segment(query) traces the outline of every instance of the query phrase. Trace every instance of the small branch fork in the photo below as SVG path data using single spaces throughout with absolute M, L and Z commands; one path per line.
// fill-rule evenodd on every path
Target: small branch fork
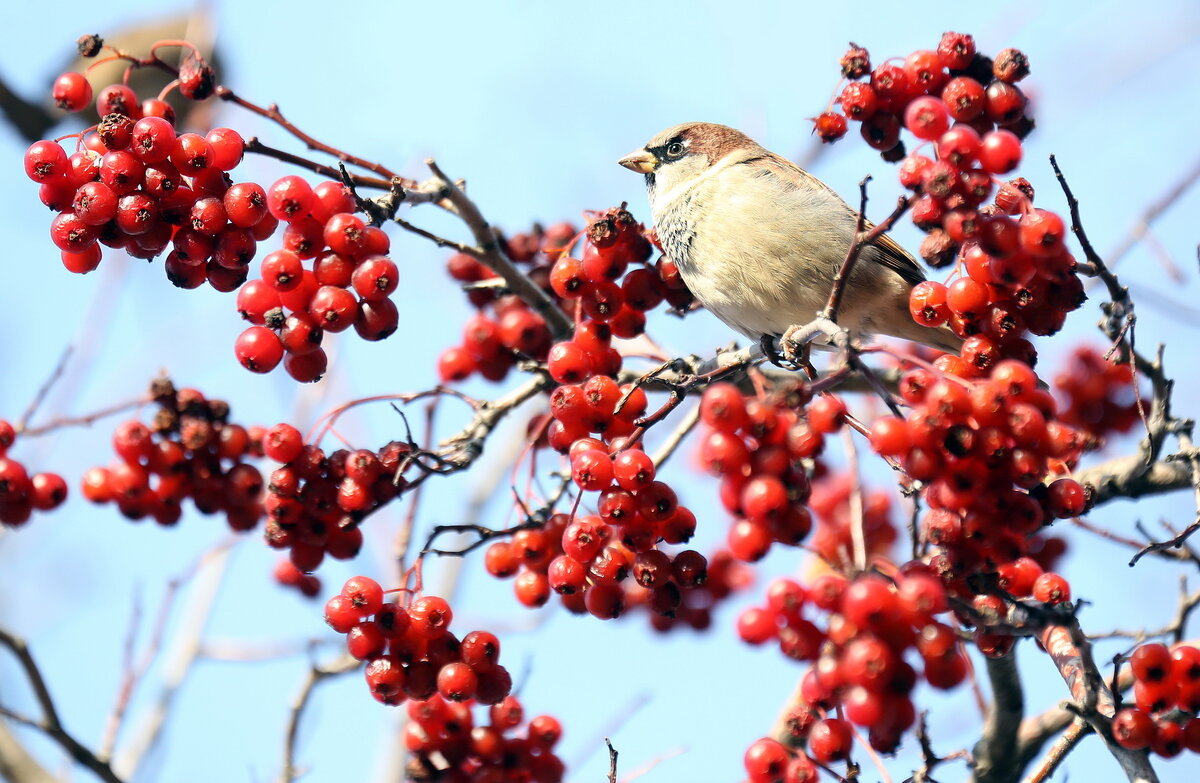
M 865 216 L 866 206 L 868 201 L 867 186 L 872 178 L 868 176 L 859 182 L 860 194 L 860 203 L 855 236 L 848 249 L 846 256 L 834 277 L 830 296 L 820 317 L 836 322 L 844 294 L 852 271 L 864 247 L 892 229 L 898 219 L 911 207 L 912 199 L 904 197 L 900 198 L 893 212 L 882 222 L 870 228 Z
M 30 684 L 42 713 L 41 720 L 22 715 L 4 707 L 0 707 L 0 715 L 14 721 L 37 729 L 53 740 L 76 762 L 92 771 L 98 778 L 109 783 L 121 783 L 121 779 L 114 772 L 108 761 L 101 759 L 91 750 L 78 741 L 63 725 L 41 670 L 37 664 L 26 642 L 0 628 L 0 643 L 14 654 L 23 669 Z
M 1082 226 L 1078 201 L 1069 186 L 1053 154 L 1050 162 L 1068 204 L 1072 231 L 1079 241 L 1087 262 L 1080 265 L 1081 272 L 1100 279 L 1106 287 L 1110 300 L 1102 308 L 1105 315 L 1099 326 L 1113 343 L 1122 360 L 1151 381 L 1152 393 L 1148 413 L 1139 395 L 1137 400 L 1146 430 L 1138 458 L 1128 458 L 1082 472 L 1082 482 L 1089 491 L 1093 502 L 1121 495 L 1132 497 L 1153 492 L 1190 486 L 1195 497 L 1197 513 L 1193 522 L 1170 540 L 1159 542 L 1151 541 L 1131 558 L 1131 566 L 1148 553 L 1181 547 L 1200 527 L 1200 453 L 1192 443 L 1194 421 L 1174 416 L 1171 409 L 1174 381 L 1166 376 L 1161 344 L 1153 360 L 1139 352 L 1135 345 L 1136 313 L 1128 291 L 1095 250 Z M 1167 436 L 1175 436 L 1180 450 L 1163 458 L 1162 453 Z

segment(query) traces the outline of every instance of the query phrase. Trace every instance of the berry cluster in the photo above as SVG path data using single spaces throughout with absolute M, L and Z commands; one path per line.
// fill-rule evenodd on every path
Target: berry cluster
M 1027 58 L 1016 49 L 1006 49 L 994 60 L 977 52 L 973 36 L 947 31 L 935 50 L 917 50 L 898 63 L 891 59 L 872 69 L 868 50 L 853 44 L 841 60 L 842 76 L 849 81 L 837 98 L 842 114 L 828 111 L 815 118 L 816 131 L 826 143 L 843 137 L 850 119 L 861 123 L 860 132 L 865 141 L 893 162 L 905 156 L 900 134 L 903 126 L 921 140 L 936 141 L 950 126 L 951 119 L 983 137 L 981 159 L 991 173 L 1006 173 L 1020 161 L 1020 140 L 1034 127 L 1027 113 L 1027 99 L 1016 83 L 1029 74 Z
M 1086 436 L 1055 419 L 1056 405 L 1049 393 L 1039 387 L 1034 370 L 1019 361 L 1007 360 L 998 363 L 987 378 L 969 382 L 949 374 L 939 379 L 933 371 L 919 367 L 902 375 L 899 392 L 913 410 L 906 418 L 883 417 L 872 424 L 869 437 L 873 451 L 897 461 L 911 479 L 927 483 L 923 494 L 931 509 L 922 520 L 923 535 L 941 550 L 936 560 L 948 579 L 969 595 L 963 580 L 969 575 L 994 568 L 1029 553 L 1031 537 L 1052 519 L 1073 517 L 1084 511 L 1087 501 L 1081 484 L 1067 477 L 1046 484 L 1049 475 L 1069 471 L 1089 442 Z
M 553 339 L 543 319 L 520 298 L 489 287 L 500 282 L 499 276 L 472 256 L 458 252 L 447 260 L 447 271 L 451 278 L 463 284 L 470 302 L 479 310 L 464 326 L 462 342 L 443 351 L 438 360 L 438 373 L 443 382 L 463 381 L 477 373 L 489 381 L 503 380 L 520 355 L 543 362 Z M 530 232 L 503 239 L 503 247 L 510 259 L 544 290 L 549 291 L 549 273 L 552 262 L 573 240 L 578 231 L 568 223 L 560 223 L 543 230 L 539 225 Z
M 1134 706 L 1121 709 L 1115 714 L 1112 726 L 1113 737 L 1123 747 L 1136 750 L 1148 748 L 1162 757 L 1174 757 L 1185 749 L 1194 753 L 1200 753 L 1200 670 L 1200 648 L 1184 643 L 1170 649 L 1159 642 L 1138 646 L 1129 659 L 1134 678 Z
M 505 240 L 506 253 L 565 310 L 576 314 L 577 328 L 575 338 L 553 345 L 543 319 L 518 298 L 480 285 L 496 278 L 495 274 L 470 256 L 458 253 L 447 263 L 450 275 L 470 288 L 468 296 L 480 312 L 466 324 L 461 345 L 449 348 L 439 357 L 438 372 L 444 382 L 463 380 L 477 372 L 489 380 L 502 380 L 520 356 L 547 362 L 551 374 L 559 383 L 578 383 L 595 374 L 615 375 L 621 365 L 621 355 L 611 346 L 611 337 L 632 338 L 644 332 L 646 312 L 665 302 L 682 311 L 693 302 L 674 265 L 662 258 L 653 266 L 648 263 L 653 247 L 651 236 L 623 206 L 593 214 L 581 237 L 567 222 Z M 581 258 L 569 255 L 570 247 L 583 238 Z
M 437 694 L 448 701 L 461 702 L 472 700 L 481 704 L 498 704 L 510 693 L 512 681 L 507 669 L 499 664 L 500 644 L 495 634 L 475 630 L 459 640 L 449 629 L 453 616 L 450 605 L 438 596 L 424 596 L 413 599 L 407 606 L 385 599 L 384 591 L 376 581 L 364 576 L 355 576 L 347 581 L 339 594 L 329 599 L 325 606 L 325 619 L 332 629 L 346 635 L 347 650 L 356 659 L 366 661 L 366 680 L 374 698 L 382 703 L 395 706 L 407 700 L 424 701 Z
M 780 387 L 767 399 L 747 399 L 735 385 L 717 382 L 705 390 L 700 403 L 700 420 L 710 428 L 700 446 L 700 462 L 709 472 L 721 478 L 719 494 L 724 507 L 736 517 L 728 532 L 727 545 L 734 557 L 746 563 L 762 559 L 774 542 L 794 546 L 805 540 L 812 528 L 812 519 L 806 505 L 811 493 L 810 479 L 801 461 L 817 457 L 824 448 L 824 434 L 836 430 L 845 414 L 844 404 L 836 397 L 820 397 L 810 403 L 803 419 L 797 412 L 807 401 L 807 391 L 801 386 Z
M 1139 421 L 1139 416 L 1133 369 L 1130 365 L 1106 360 L 1100 351 L 1090 346 L 1078 346 L 1065 365 L 1055 376 L 1054 385 L 1066 399 L 1058 418 L 1062 421 L 1084 431 L 1099 439 L 1110 433 L 1126 433 Z
M 288 550 L 289 559 L 301 572 L 312 573 L 327 555 L 340 560 L 352 559 L 362 547 L 363 537 L 358 525 L 365 516 L 398 496 L 406 485 L 405 479 L 395 477 L 401 460 L 410 450 L 406 444 L 392 441 L 377 451 L 339 449 L 327 455 L 318 445 L 304 443 L 301 433 L 290 425 L 280 422 L 263 435 L 262 448 L 266 456 L 283 464 L 270 474 L 263 506 L 268 518 L 265 533 L 267 544 L 272 548 Z
M 947 325 L 965 341 L 961 358 L 945 358 L 946 368 L 965 376 L 985 374 L 1000 358 L 1017 358 L 1032 364 L 1037 355 L 1023 334 L 1050 335 L 1061 329 L 1066 313 L 1078 308 L 1085 297 L 1075 271 L 1075 261 L 1064 245 L 1066 226 L 1057 214 L 1032 207 L 1033 189 L 1021 178 L 995 188 L 996 177 L 1014 170 L 1022 158 L 1021 138 L 1032 129 L 1024 95 L 1016 83 L 1030 72 L 1024 54 L 1008 48 L 993 60 L 977 52 L 970 35 L 945 33 L 936 49 L 913 52 L 900 65 L 889 61 L 871 71 L 868 52 L 855 44 L 842 60 L 843 75 L 851 80 L 839 97 L 844 116 L 828 112 L 817 119 L 817 130 L 829 142 L 845 132 L 846 117 L 861 122 L 863 138 L 889 160 L 899 162 L 899 182 L 912 191 L 912 221 L 927 234 L 919 252 L 935 268 L 957 263 L 958 278 L 949 285 L 930 281 L 914 287 L 910 307 L 914 320 L 928 326 Z M 906 153 L 899 136 L 905 127 L 920 141 L 932 143 L 931 154 Z
M 560 783 L 564 776 L 564 764 L 553 750 L 563 732 L 559 720 L 549 715 L 534 716 L 525 724 L 523 704 L 514 696 L 508 696 L 488 709 L 486 724 L 476 724 L 471 710 L 466 704 L 445 700 L 437 693 L 426 701 L 409 703 L 407 710 L 409 721 L 405 727 L 405 746 L 413 756 L 407 770 L 407 779 L 417 781 L 479 781 L 483 783 L 503 783 L 507 781 L 527 781 L 531 783 Z M 524 732 L 518 732 L 524 722 Z
M 0 419 L 0 524 L 11 527 L 21 526 L 29 521 L 34 510 L 47 511 L 58 507 L 66 498 L 68 490 L 65 480 L 57 473 L 41 472 L 30 475 L 23 464 L 10 456 L 8 452 L 16 440 L 17 431 L 8 420 Z
M 747 588 L 753 580 L 753 573 L 745 564 L 735 558 L 726 550 L 719 550 L 708 556 L 702 580 L 690 575 L 684 569 L 700 565 L 694 553 L 686 550 L 665 561 L 651 554 L 647 559 L 656 560 L 665 568 L 668 561 L 671 569 L 670 581 L 654 584 L 654 578 L 647 576 L 647 565 L 644 559 L 640 567 L 635 559 L 635 579 L 626 582 L 626 605 L 629 610 L 644 606 L 649 613 L 651 627 L 657 632 L 666 633 L 684 625 L 699 632 L 711 627 L 713 608 L 737 591 Z M 662 613 L 664 585 L 674 582 L 680 593 L 679 605 L 672 610 Z M 668 597 L 673 591 L 669 588 L 664 588 Z
M 363 340 L 379 341 L 394 333 L 398 325 L 398 309 L 390 297 L 398 288 L 398 267 L 389 256 L 390 238 L 379 228 L 368 224 L 357 213 L 354 198 L 342 184 L 327 180 L 313 186 L 299 176 L 289 175 L 277 180 L 263 195 L 261 187 L 256 192 L 269 216 L 285 222 L 281 249 L 267 254 L 260 265 L 260 278 L 249 280 L 238 292 L 237 307 L 242 317 L 252 323 L 235 341 L 235 353 L 244 367 L 260 374 L 273 370 L 281 361 L 289 375 L 300 382 L 318 381 L 327 368 L 327 356 L 321 345 L 325 333 L 342 332 L 352 327 Z
M 82 477 L 82 496 L 95 503 L 114 503 L 122 514 L 133 521 L 151 517 L 160 525 L 172 526 L 181 518 L 183 501 L 190 498 L 198 510 L 205 514 L 223 513 L 233 531 L 253 530 L 262 515 L 261 495 L 264 481 L 257 467 L 243 460 L 261 456 L 261 427 L 248 428 L 229 421 L 230 408 L 224 401 L 207 399 L 198 389 L 177 389 L 167 378 L 153 381 L 149 394 L 158 407 L 149 426 L 137 418 L 119 424 L 111 440 L 118 460 L 108 467 L 92 467 Z
M 851 580 L 833 572 L 817 578 L 807 589 L 791 579 L 777 579 L 767 590 L 767 606 L 747 609 L 738 619 L 738 635 L 752 645 L 775 641 L 786 656 L 799 661 L 815 661 L 801 680 L 801 696 L 812 712 L 807 726 L 808 754 L 823 763 L 845 758 L 850 750 L 849 732 L 830 725 L 833 710 L 850 722 L 869 729 L 871 746 L 883 752 L 894 752 L 902 734 L 916 719 L 910 695 L 920 677 L 936 688 L 951 689 L 963 680 L 968 668 L 953 628 L 935 617 L 950 610 L 947 595 L 940 579 L 928 566 L 914 560 L 902 567 L 893 580 L 873 573 L 863 573 Z M 827 613 L 824 629 L 803 616 L 808 605 Z M 924 666 L 920 673 L 903 658 L 909 649 L 916 649 Z M 844 736 L 846 741 L 826 742 Z
M 235 340 L 235 353 L 242 366 L 263 374 L 281 364 L 299 382 L 317 381 L 325 372 L 328 360 L 321 344 L 324 332 L 339 332 L 352 327 L 366 340 L 382 340 L 397 329 L 399 311 L 389 297 L 398 288 L 398 268 L 388 256 L 390 242 L 386 234 L 356 215 L 356 201 L 342 184 L 326 180 L 314 187 L 297 175 L 284 176 L 266 189 L 254 182 L 234 183 L 229 174 L 241 161 L 246 145 L 233 129 L 217 128 L 204 135 L 176 132 L 173 109 L 159 98 L 140 102 L 128 85 L 116 84 L 100 90 L 95 102 L 100 124 L 78 135 L 78 150 L 69 155 L 57 141 L 40 140 L 29 147 L 24 158 L 26 174 L 41 186 L 40 200 L 57 213 L 50 234 L 70 272 L 89 273 L 101 263 L 102 246 L 123 250 L 134 257 L 152 259 L 169 250 L 163 267 L 172 284 L 189 290 L 207 283 L 223 293 L 238 290 L 237 309 L 252 324 Z M 75 111 L 91 102 L 91 87 L 82 75 L 69 72 L 56 81 L 53 95 L 60 106 Z M 186 97 L 204 98 L 211 94 L 211 69 L 192 56 L 180 72 L 180 88 Z M 270 238 L 283 221 L 283 248 L 267 255 L 260 264 L 260 278 L 246 282 L 258 243 Z
M 547 604 L 553 592 L 559 595 L 562 604 L 572 613 L 589 613 L 602 619 L 616 619 L 628 609 L 642 605 L 650 612 L 652 626 L 664 631 L 681 622 L 698 629 L 708 626 L 711 606 L 745 583 L 745 575 L 734 568 L 726 553 L 716 553 L 711 569 L 707 558 L 695 550 L 683 550 L 671 555 L 657 547 L 661 543 L 681 543 L 678 534 L 694 530 L 695 518 L 685 507 L 676 507 L 665 519 L 653 522 L 639 514 L 637 495 L 614 486 L 607 502 L 601 494 L 600 514 L 553 514 L 542 527 L 519 530 L 510 540 L 493 543 L 485 553 L 485 568 L 496 578 L 515 577 L 514 593 L 523 605 L 534 608 Z

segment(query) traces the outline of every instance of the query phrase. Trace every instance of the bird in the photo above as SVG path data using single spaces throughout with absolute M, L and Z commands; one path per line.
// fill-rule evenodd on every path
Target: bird
M 858 214 L 830 186 L 785 158 L 764 148 L 737 129 L 714 123 L 694 122 L 672 126 L 617 162 L 626 168 L 644 175 L 652 215 L 662 249 L 698 301 L 728 326 L 767 347 L 793 327 L 813 322 L 827 303 L 835 276 L 857 231 Z M 895 240 L 885 234 L 863 248 L 846 285 L 837 321 L 858 342 L 878 333 L 957 353 L 962 342 L 948 327 L 932 328 L 915 323 L 908 308 L 910 290 L 926 278 L 917 263 Z

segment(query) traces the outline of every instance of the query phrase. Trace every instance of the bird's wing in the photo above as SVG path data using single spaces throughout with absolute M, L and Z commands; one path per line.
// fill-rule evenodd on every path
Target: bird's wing
M 755 163 L 778 179 L 794 188 L 799 188 L 802 180 L 808 180 L 831 194 L 846 210 L 850 218 L 856 222 L 859 213 L 851 207 L 830 187 L 789 160 L 759 147 L 740 163 Z M 924 273 L 908 252 L 886 233 L 873 240 L 871 245 L 878 252 L 866 254 L 867 258 L 891 270 L 912 286 L 926 280 Z M 865 226 L 868 231 L 875 225 L 867 220 Z

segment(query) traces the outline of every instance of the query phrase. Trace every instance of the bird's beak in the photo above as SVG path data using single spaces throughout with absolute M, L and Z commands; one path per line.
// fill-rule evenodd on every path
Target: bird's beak
M 657 167 L 657 159 L 650 153 L 643 149 L 640 149 L 624 157 L 618 161 L 619 165 L 638 173 L 646 174 L 654 171 Z

